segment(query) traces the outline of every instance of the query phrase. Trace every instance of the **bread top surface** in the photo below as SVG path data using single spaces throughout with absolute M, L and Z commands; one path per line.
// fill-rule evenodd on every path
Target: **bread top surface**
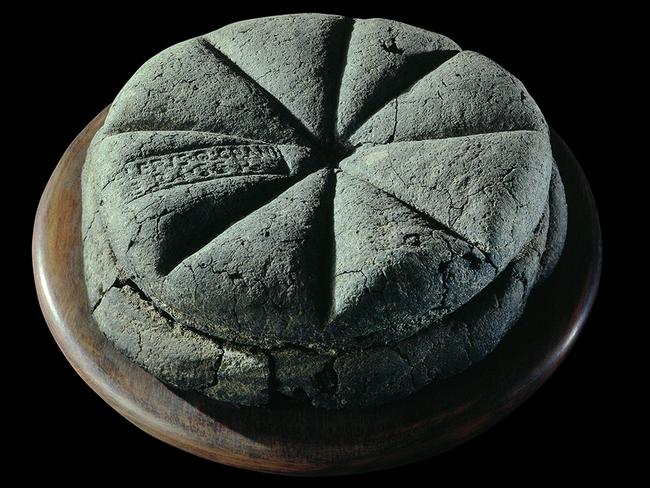
M 547 127 L 540 110 L 518 79 L 477 52 L 463 51 L 449 38 L 400 23 L 381 19 L 354 20 L 336 16 L 305 14 L 246 20 L 170 47 L 144 64 L 117 95 L 102 130 L 95 137 L 84 170 L 84 220 L 101 211 L 116 260 L 126 273 L 158 306 L 183 323 L 211 335 L 243 344 L 273 347 L 287 343 L 324 349 L 358 343 L 389 343 L 408 337 L 455 311 L 487 286 L 522 250 L 532 236 L 547 203 L 552 160 Z

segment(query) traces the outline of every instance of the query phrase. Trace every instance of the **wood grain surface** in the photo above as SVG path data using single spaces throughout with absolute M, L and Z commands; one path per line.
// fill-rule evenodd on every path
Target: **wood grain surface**
M 328 411 L 296 406 L 271 409 L 237 407 L 171 389 L 121 355 L 101 334 L 90 315 L 82 269 L 80 174 L 90 140 L 103 123 L 107 109 L 90 122 L 65 152 L 44 190 L 36 216 L 32 243 L 34 277 L 40 305 L 50 330 L 71 365 L 90 387 L 123 416 L 151 435 L 201 457 L 229 465 L 266 472 L 307 475 L 332 475 L 378 470 L 419 460 L 452 448 L 490 427 L 529 397 L 557 368 L 578 336 L 594 301 L 601 271 L 601 237 L 597 213 L 590 188 L 574 156 L 556 133 L 552 137 L 553 148 L 566 188 L 569 211 L 568 239 L 563 255 L 552 278 L 533 292 L 524 316 L 489 357 L 458 376 L 429 387 L 400 402 L 378 408 L 353 411 Z

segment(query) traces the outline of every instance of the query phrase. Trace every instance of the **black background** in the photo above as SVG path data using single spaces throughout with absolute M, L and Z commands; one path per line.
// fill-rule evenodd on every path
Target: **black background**
M 25 81 L 12 80 L 29 90 L 19 124 L 28 130 L 37 126 L 40 136 L 23 143 L 30 154 L 29 195 L 20 195 L 26 224 L 20 244 L 23 258 L 21 275 L 26 276 L 27 318 L 23 323 L 31 344 L 30 358 L 20 379 L 20 401 L 15 409 L 20 420 L 22 445 L 14 452 L 23 460 L 29 459 L 57 479 L 75 474 L 78 467 L 95 472 L 103 482 L 167 479 L 176 474 L 205 477 L 211 481 L 256 480 L 269 481 L 268 477 L 210 463 L 163 444 L 132 426 L 91 391 L 69 366 L 52 339 L 39 311 L 27 263 L 31 224 L 40 193 L 64 149 L 89 120 L 109 104 L 122 85 L 145 60 L 171 44 L 245 18 L 282 13 L 314 11 L 361 17 L 387 17 L 445 34 L 466 48 L 489 56 L 521 79 L 542 109 L 550 125 L 565 139 L 586 171 L 599 206 L 605 245 L 605 266 L 600 292 L 591 316 L 573 351 L 552 378 L 525 404 L 492 429 L 455 450 L 417 464 L 356 478 L 375 482 L 417 476 L 433 484 L 449 474 L 462 482 L 486 477 L 496 480 L 541 480 L 569 469 L 578 472 L 608 469 L 610 452 L 624 447 L 606 440 L 619 428 L 615 410 L 621 387 L 604 350 L 618 348 L 607 309 L 613 292 L 608 264 L 608 231 L 613 208 L 611 169 L 621 161 L 612 161 L 607 147 L 620 127 L 608 121 L 606 111 L 621 101 L 610 95 L 615 77 L 611 69 L 623 46 L 610 27 L 617 23 L 617 13 L 592 8 L 588 13 L 544 5 L 525 8 L 459 5 L 457 9 L 428 8 L 421 3 L 395 2 L 387 6 L 329 2 L 275 2 L 272 6 L 241 2 L 210 9 L 189 2 L 171 7 L 160 6 L 147 10 L 104 3 L 84 9 L 40 11 L 37 19 L 23 24 Z

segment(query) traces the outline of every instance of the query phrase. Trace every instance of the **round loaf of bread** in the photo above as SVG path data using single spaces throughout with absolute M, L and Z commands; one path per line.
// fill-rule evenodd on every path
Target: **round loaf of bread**
M 144 64 L 119 92 L 89 150 L 82 177 L 84 262 L 89 297 L 97 325 L 122 353 L 167 384 L 237 404 L 262 405 L 290 399 L 330 408 L 371 406 L 401 398 L 437 380 L 461 372 L 493 350 L 522 312 L 533 285 L 552 272 L 563 247 L 567 217 L 562 182 L 553 160 L 546 121 L 523 85 L 497 64 L 476 52 L 464 51 L 446 37 L 397 22 L 380 19 L 356 20 L 330 15 L 304 14 L 246 20 L 170 47 Z

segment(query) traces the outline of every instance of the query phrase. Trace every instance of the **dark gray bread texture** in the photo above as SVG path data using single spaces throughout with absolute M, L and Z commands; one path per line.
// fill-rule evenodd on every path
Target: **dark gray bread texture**
M 105 123 L 92 142 L 82 174 L 84 265 L 89 298 L 98 327 L 123 354 L 169 385 L 231 403 L 259 406 L 290 399 L 328 408 L 369 407 L 402 398 L 435 381 L 458 374 L 490 353 L 520 316 L 533 286 L 551 273 L 561 253 L 566 232 L 567 212 L 561 179 L 553 160 L 546 121 L 522 83 L 481 54 L 463 50 L 444 36 L 385 19 L 354 20 L 331 15 L 305 14 L 246 20 L 170 47 L 144 64 L 116 97 Z

